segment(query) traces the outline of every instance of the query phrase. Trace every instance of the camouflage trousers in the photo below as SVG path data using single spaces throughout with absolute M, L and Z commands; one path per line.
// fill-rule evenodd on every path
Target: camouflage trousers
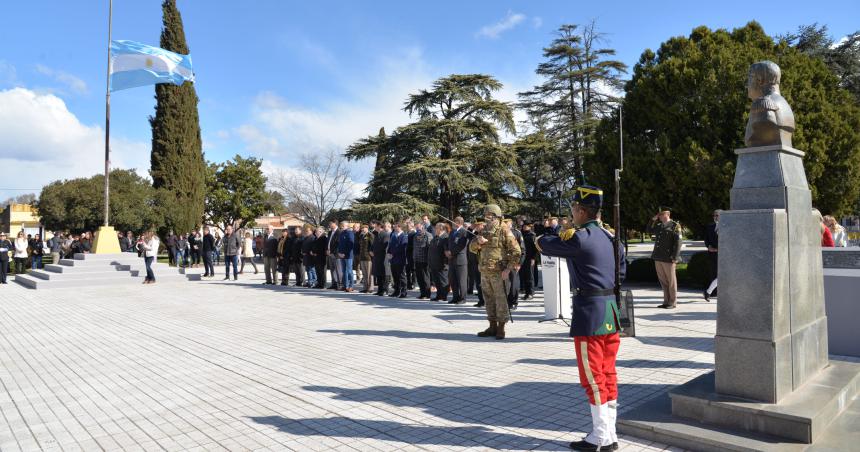
M 509 284 L 507 279 L 503 279 L 500 272 L 495 272 L 481 271 L 481 287 L 488 319 L 491 322 L 507 322 L 510 318 L 510 314 L 507 299 L 507 289 L 506 284 Z

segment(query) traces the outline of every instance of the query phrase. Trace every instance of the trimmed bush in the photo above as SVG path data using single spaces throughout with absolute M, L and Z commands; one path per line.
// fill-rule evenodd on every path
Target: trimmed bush
M 687 266 L 687 279 L 689 283 L 697 287 L 707 287 L 711 280 L 710 277 L 710 266 L 708 252 L 704 251 L 693 254 Z
M 658 282 L 655 265 L 653 260 L 649 258 L 641 258 L 628 263 L 626 281 L 651 282 L 655 283 Z

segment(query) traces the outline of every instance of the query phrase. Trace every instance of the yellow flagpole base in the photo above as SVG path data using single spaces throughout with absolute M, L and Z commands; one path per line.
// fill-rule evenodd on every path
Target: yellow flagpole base
M 114 254 L 121 253 L 121 251 L 117 234 L 113 227 L 109 226 L 101 226 L 96 234 L 92 248 L 92 252 L 95 254 Z

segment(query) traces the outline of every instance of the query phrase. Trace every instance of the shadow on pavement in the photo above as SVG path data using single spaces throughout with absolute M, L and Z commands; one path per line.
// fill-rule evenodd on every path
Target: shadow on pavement
M 413 388 L 392 386 L 376 386 L 364 388 L 342 388 L 330 386 L 304 386 L 303 390 L 312 392 L 331 393 L 334 399 L 359 403 L 382 403 L 398 407 L 411 407 L 420 409 L 428 415 L 458 423 L 565 432 L 573 430 L 585 431 L 591 428 L 591 419 L 587 409 L 588 402 L 579 382 L 572 379 L 566 382 L 517 382 L 499 387 L 475 386 L 422 386 Z M 662 384 L 619 384 L 620 400 L 625 409 L 630 409 L 666 391 L 671 385 Z
M 317 332 L 324 333 L 339 334 L 351 336 L 371 336 L 392 337 L 404 339 L 439 340 L 470 342 L 480 342 L 495 341 L 495 338 L 482 338 L 473 333 L 448 333 L 426 332 L 418 332 L 398 330 L 348 330 L 324 329 Z M 544 342 L 571 342 L 572 340 L 564 333 L 560 335 L 556 335 L 542 334 L 538 335 L 532 334 L 525 337 L 517 337 L 513 335 L 516 326 L 512 326 L 510 335 L 502 342 L 509 343 Z
M 337 438 L 370 438 L 383 441 L 395 441 L 413 445 L 437 446 L 489 447 L 498 450 L 567 450 L 566 444 L 548 439 L 533 438 L 494 431 L 482 426 L 455 427 L 408 424 L 391 421 L 359 419 L 344 417 L 332 417 L 309 419 L 291 419 L 280 416 L 249 417 L 256 423 L 275 427 L 280 431 L 293 435 L 308 436 L 321 436 Z M 353 445 L 361 451 L 362 444 Z

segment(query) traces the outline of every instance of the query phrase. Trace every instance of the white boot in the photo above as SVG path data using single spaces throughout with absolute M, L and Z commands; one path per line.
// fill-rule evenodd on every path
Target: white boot
M 608 427 L 610 438 L 613 444 L 614 443 L 618 442 L 616 430 L 617 408 L 617 401 L 611 401 L 607 403 L 606 419 L 605 421 Z
M 599 446 L 610 446 L 613 441 L 612 441 L 608 423 L 609 415 L 609 408 L 607 403 L 600 405 L 590 405 L 593 427 L 592 431 L 585 438 L 586 442 Z

